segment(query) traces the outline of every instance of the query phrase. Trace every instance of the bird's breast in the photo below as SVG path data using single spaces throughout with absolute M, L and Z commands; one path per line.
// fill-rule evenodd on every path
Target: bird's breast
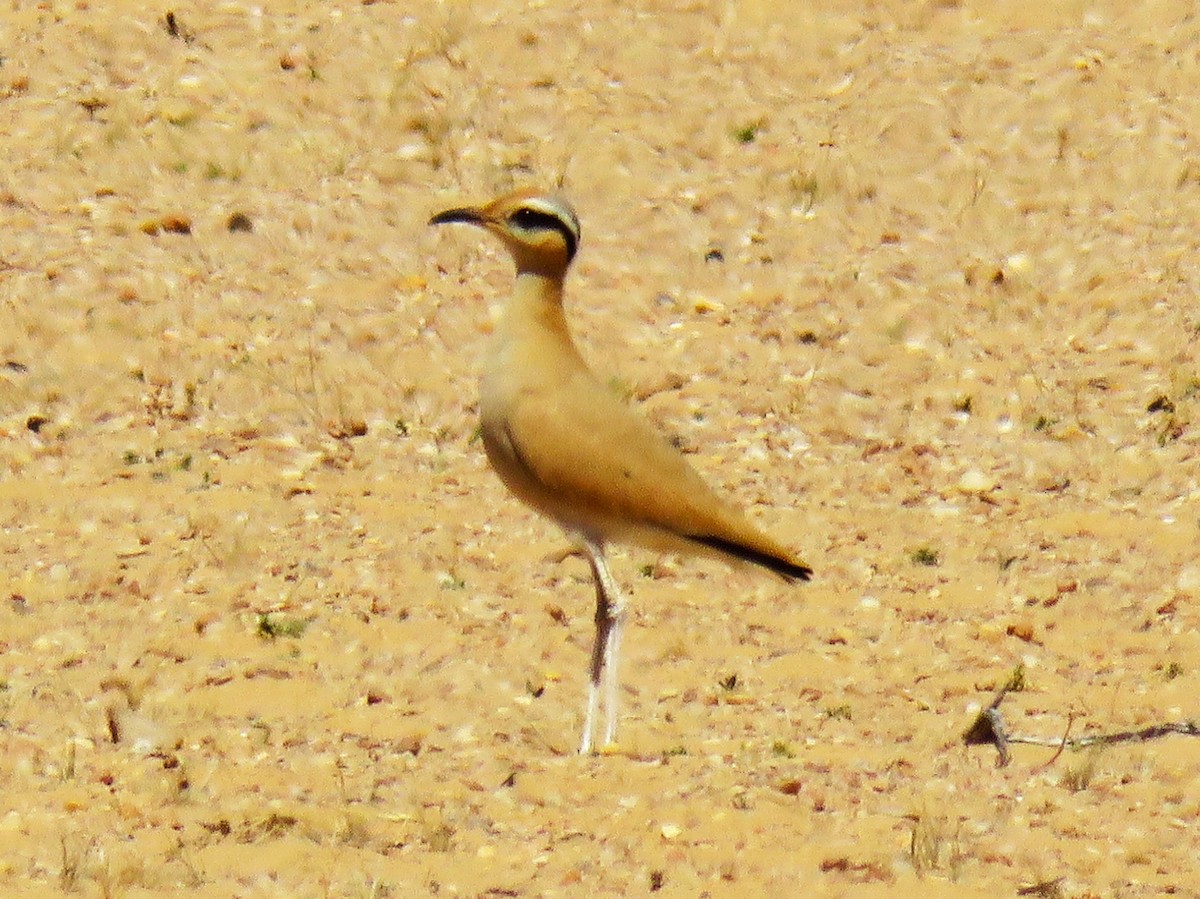
M 540 446 L 548 436 L 540 425 L 548 409 L 554 414 L 569 416 L 571 389 L 578 378 L 589 376 L 581 358 L 570 343 L 564 343 L 545 333 L 506 333 L 502 331 L 495 335 L 486 355 L 481 385 L 481 435 L 489 463 L 510 491 L 526 504 L 564 524 L 563 500 L 547 489 L 522 453 L 522 446 Z

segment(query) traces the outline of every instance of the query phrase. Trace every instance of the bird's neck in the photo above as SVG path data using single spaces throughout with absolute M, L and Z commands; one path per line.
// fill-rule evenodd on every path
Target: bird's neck
M 561 277 L 519 270 L 514 293 L 497 322 L 489 344 L 483 369 L 481 406 L 485 438 L 495 427 L 499 427 L 521 397 L 531 389 L 544 390 L 548 384 L 574 377 L 587 367 L 570 336 L 562 306 L 563 286 Z
M 501 324 L 508 337 L 518 339 L 531 337 L 535 334 L 546 334 L 561 338 L 571 343 L 563 309 L 563 280 L 561 275 L 548 274 L 529 270 L 518 270 L 514 294 L 505 311 Z

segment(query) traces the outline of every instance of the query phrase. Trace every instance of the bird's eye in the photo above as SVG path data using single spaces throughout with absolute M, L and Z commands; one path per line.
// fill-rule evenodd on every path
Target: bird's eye
M 552 215 L 526 207 L 522 207 L 511 214 L 508 220 L 513 224 L 526 229 L 554 227 L 558 224 Z

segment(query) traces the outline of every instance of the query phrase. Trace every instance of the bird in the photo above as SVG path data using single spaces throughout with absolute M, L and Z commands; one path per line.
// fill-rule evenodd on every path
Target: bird
M 559 195 L 525 187 L 481 205 L 450 208 L 431 216 L 430 225 L 462 223 L 481 228 L 500 239 L 515 264 L 515 289 L 499 317 L 484 356 L 480 399 L 481 437 L 489 463 L 515 498 L 560 525 L 589 563 L 595 591 L 595 626 L 579 754 L 592 754 L 601 692 L 603 688 L 605 720 L 602 748 L 611 749 L 616 742 L 618 712 L 618 666 L 627 606 L 610 572 L 606 552 L 610 544 L 635 545 L 663 552 L 709 555 L 765 568 L 789 583 L 810 580 L 813 570 L 790 550 L 753 524 L 740 510 L 713 491 L 678 450 L 590 369 L 571 335 L 564 310 L 564 282 L 581 240 L 580 222 L 572 206 Z

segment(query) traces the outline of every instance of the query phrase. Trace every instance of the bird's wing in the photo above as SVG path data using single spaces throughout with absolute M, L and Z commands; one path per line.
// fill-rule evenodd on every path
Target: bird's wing
M 684 536 L 710 536 L 736 540 L 749 524 L 738 511 L 718 498 L 677 449 L 665 440 L 641 417 L 589 375 L 581 375 L 548 391 L 528 390 L 509 409 L 505 432 L 519 461 L 530 477 L 562 506 L 579 510 L 582 516 L 613 523 L 627 522 Z

